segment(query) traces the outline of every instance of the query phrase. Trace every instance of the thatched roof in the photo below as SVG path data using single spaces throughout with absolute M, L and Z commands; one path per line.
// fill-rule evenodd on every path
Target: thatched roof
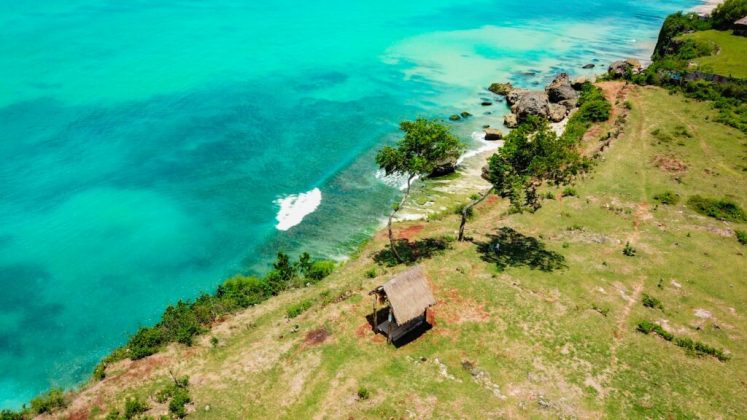
M 747 16 L 744 17 L 740 19 L 735 22 L 735 25 L 743 25 L 747 26 Z
M 398 325 L 403 324 L 423 314 L 427 308 L 436 304 L 435 300 L 426 279 L 426 275 L 422 267 L 417 266 L 399 274 L 382 286 L 390 303 L 395 318 Z

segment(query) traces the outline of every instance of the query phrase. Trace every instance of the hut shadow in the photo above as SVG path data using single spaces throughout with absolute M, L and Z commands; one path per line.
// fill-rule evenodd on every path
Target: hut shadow
M 547 249 L 544 243 L 535 238 L 524 235 L 509 227 L 503 227 L 495 234 L 488 235 L 489 241 L 477 243 L 478 251 L 482 254 L 481 258 L 486 262 L 495 263 L 498 269 L 502 271 L 509 267 L 525 266 L 535 270 L 550 272 L 567 267 L 564 256 L 556 252 Z
M 448 239 L 443 238 L 428 238 L 412 242 L 406 239 L 400 239 L 395 241 L 395 248 L 405 264 L 412 264 L 424 259 L 430 258 L 442 252 L 450 247 Z M 389 246 L 374 254 L 373 259 L 376 263 L 392 267 L 399 264 Z
M 391 343 L 396 349 L 415 341 L 427 332 L 433 328 L 431 324 L 426 321 Z M 374 314 L 370 314 L 366 316 L 366 320 L 374 333 L 386 337 L 386 334 L 375 330 Z M 380 322 L 388 317 L 390 309 L 389 307 L 385 307 L 378 310 L 376 313 L 377 318 Z

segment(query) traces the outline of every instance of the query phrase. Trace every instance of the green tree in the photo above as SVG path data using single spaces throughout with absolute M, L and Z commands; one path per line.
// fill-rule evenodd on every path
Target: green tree
M 419 118 L 414 121 L 405 121 L 400 124 L 400 128 L 404 135 L 394 147 L 386 146 L 377 153 L 376 162 L 387 175 L 398 175 L 406 177 L 406 189 L 401 201 L 394 207 L 388 219 L 388 231 L 391 250 L 398 262 L 403 262 L 396 248 L 392 229 L 392 222 L 395 215 L 406 201 L 409 195 L 412 181 L 419 176 L 426 176 L 432 173 L 443 162 L 457 159 L 465 149 L 465 145 L 449 131 L 449 127 L 439 121 Z
M 718 29 L 730 29 L 735 21 L 747 16 L 747 0 L 726 0 L 717 7 L 712 14 L 711 19 L 713 26 Z
M 575 176 L 587 169 L 588 163 L 578 152 L 576 141 L 570 136 L 557 136 L 549 127 L 546 121 L 530 121 L 521 125 L 507 135 L 504 147 L 491 157 L 489 161 L 487 177 L 493 185 L 495 192 L 502 197 L 509 199 L 513 210 L 520 212 L 527 209 L 535 212 L 541 205 L 537 189 L 544 181 L 557 185 L 570 182 Z

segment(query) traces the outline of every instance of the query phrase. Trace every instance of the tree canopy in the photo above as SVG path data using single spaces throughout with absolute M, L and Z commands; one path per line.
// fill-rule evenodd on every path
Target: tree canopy
M 449 127 L 437 120 L 430 120 L 419 118 L 414 121 L 404 121 L 400 123 L 400 128 L 404 135 L 395 146 L 385 146 L 379 151 L 376 157 L 376 162 L 387 174 L 406 175 L 413 177 L 417 175 L 427 175 L 431 173 L 439 166 L 451 159 L 457 159 L 465 149 L 465 145 L 449 131 Z
M 488 168 L 488 177 L 494 187 L 497 194 L 510 200 L 513 210 L 520 211 L 527 209 L 536 210 L 541 205 L 535 189 L 544 181 L 556 184 L 567 183 L 576 175 L 585 170 L 588 163 L 578 152 L 576 139 L 569 136 L 558 137 L 549 127 L 546 121 L 538 118 L 531 118 L 506 136 L 504 146 L 490 158 Z
M 731 28 L 735 21 L 747 16 L 747 0 L 726 0 L 715 9 L 711 16 L 711 20 L 715 28 L 720 29 L 727 29 Z

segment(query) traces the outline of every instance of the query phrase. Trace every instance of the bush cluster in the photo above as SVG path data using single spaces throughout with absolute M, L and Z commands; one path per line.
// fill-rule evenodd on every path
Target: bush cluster
M 727 82 L 714 83 L 702 80 L 687 80 L 681 77 L 691 71 L 690 63 L 693 58 L 715 54 L 716 47 L 710 43 L 692 39 L 681 39 L 680 34 L 711 29 L 728 29 L 738 17 L 747 15 L 747 0 L 727 0 L 719 6 L 709 19 L 704 19 L 693 13 L 675 13 L 666 19 L 661 29 L 653 57 L 654 62 L 643 72 L 636 75 L 630 74 L 625 77 L 636 83 L 662 86 L 681 93 L 688 97 L 703 101 L 711 101 L 718 114 L 716 121 L 733 127 L 747 133 L 747 80 L 731 80 Z
M 663 305 L 660 300 L 656 298 L 644 293 L 642 299 L 642 305 L 648 308 L 657 309 L 663 310 L 664 309 Z
M 64 393 L 62 390 L 54 388 L 45 393 L 38 396 L 31 400 L 30 405 L 30 411 L 34 414 L 39 415 L 47 413 L 51 413 L 56 410 L 61 409 L 66 407 L 67 403 L 65 399 Z
M 678 203 L 680 199 L 680 195 L 670 191 L 666 191 L 661 193 L 654 195 L 654 200 L 662 204 L 667 205 L 674 205 Z
M 287 310 L 287 318 L 294 318 L 298 316 L 307 310 L 313 305 L 314 301 L 310 299 L 296 303 L 290 306 Z
M 705 355 L 709 355 L 715 357 L 721 361 L 727 361 L 732 357 L 728 354 L 724 353 L 724 351 L 686 337 L 676 337 L 662 328 L 659 324 L 649 321 L 640 321 L 636 329 L 641 333 L 646 334 L 655 333 L 667 341 L 672 342 L 676 345 L 692 353 L 700 356 Z
M 747 216 L 742 208 L 735 202 L 727 198 L 716 199 L 703 197 L 699 195 L 695 195 L 687 201 L 688 207 L 700 214 L 710 217 L 725 221 L 738 222 L 742 222 L 747 220 Z
M 637 251 L 636 250 L 629 242 L 626 242 L 626 243 L 623 249 L 623 255 L 630 257 L 631 257 L 635 256 Z
M 569 119 L 563 136 L 572 142 L 578 142 L 594 122 L 608 121 L 611 110 L 611 105 L 606 99 L 601 89 L 589 83 L 585 83 L 582 88 L 578 103 L 579 109 Z
M 747 245 L 747 232 L 740 230 L 735 230 L 735 236 L 740 244 L 745 245 Z
M 102 361 L 94 371 L 94 378 L 103 379 L 107 364 L 128 357 L 133 360 L 144 358 L 157 352 L 168 343 L 177 342 L 188 346 L 192 345 L 194 337 L 207 331 L 208 326 L 222 316 L 257 304 L 287 289 L 317 283 L 331 273 L 335 267 L 335 262 L 326 260 L 312 260 L 308 253 L 302 254 L 297 262 L 292 262 L 289 256 L 281 252 L 273 264 L 273 270 L 263 277 L 237 275 L 227 280 L 219 286 L 213 295 L 203 294 L 193 301 L 180 301 L 166 309 L 159 323 L 151 327 L 142 327 L 131 337 L 126 345 Z

